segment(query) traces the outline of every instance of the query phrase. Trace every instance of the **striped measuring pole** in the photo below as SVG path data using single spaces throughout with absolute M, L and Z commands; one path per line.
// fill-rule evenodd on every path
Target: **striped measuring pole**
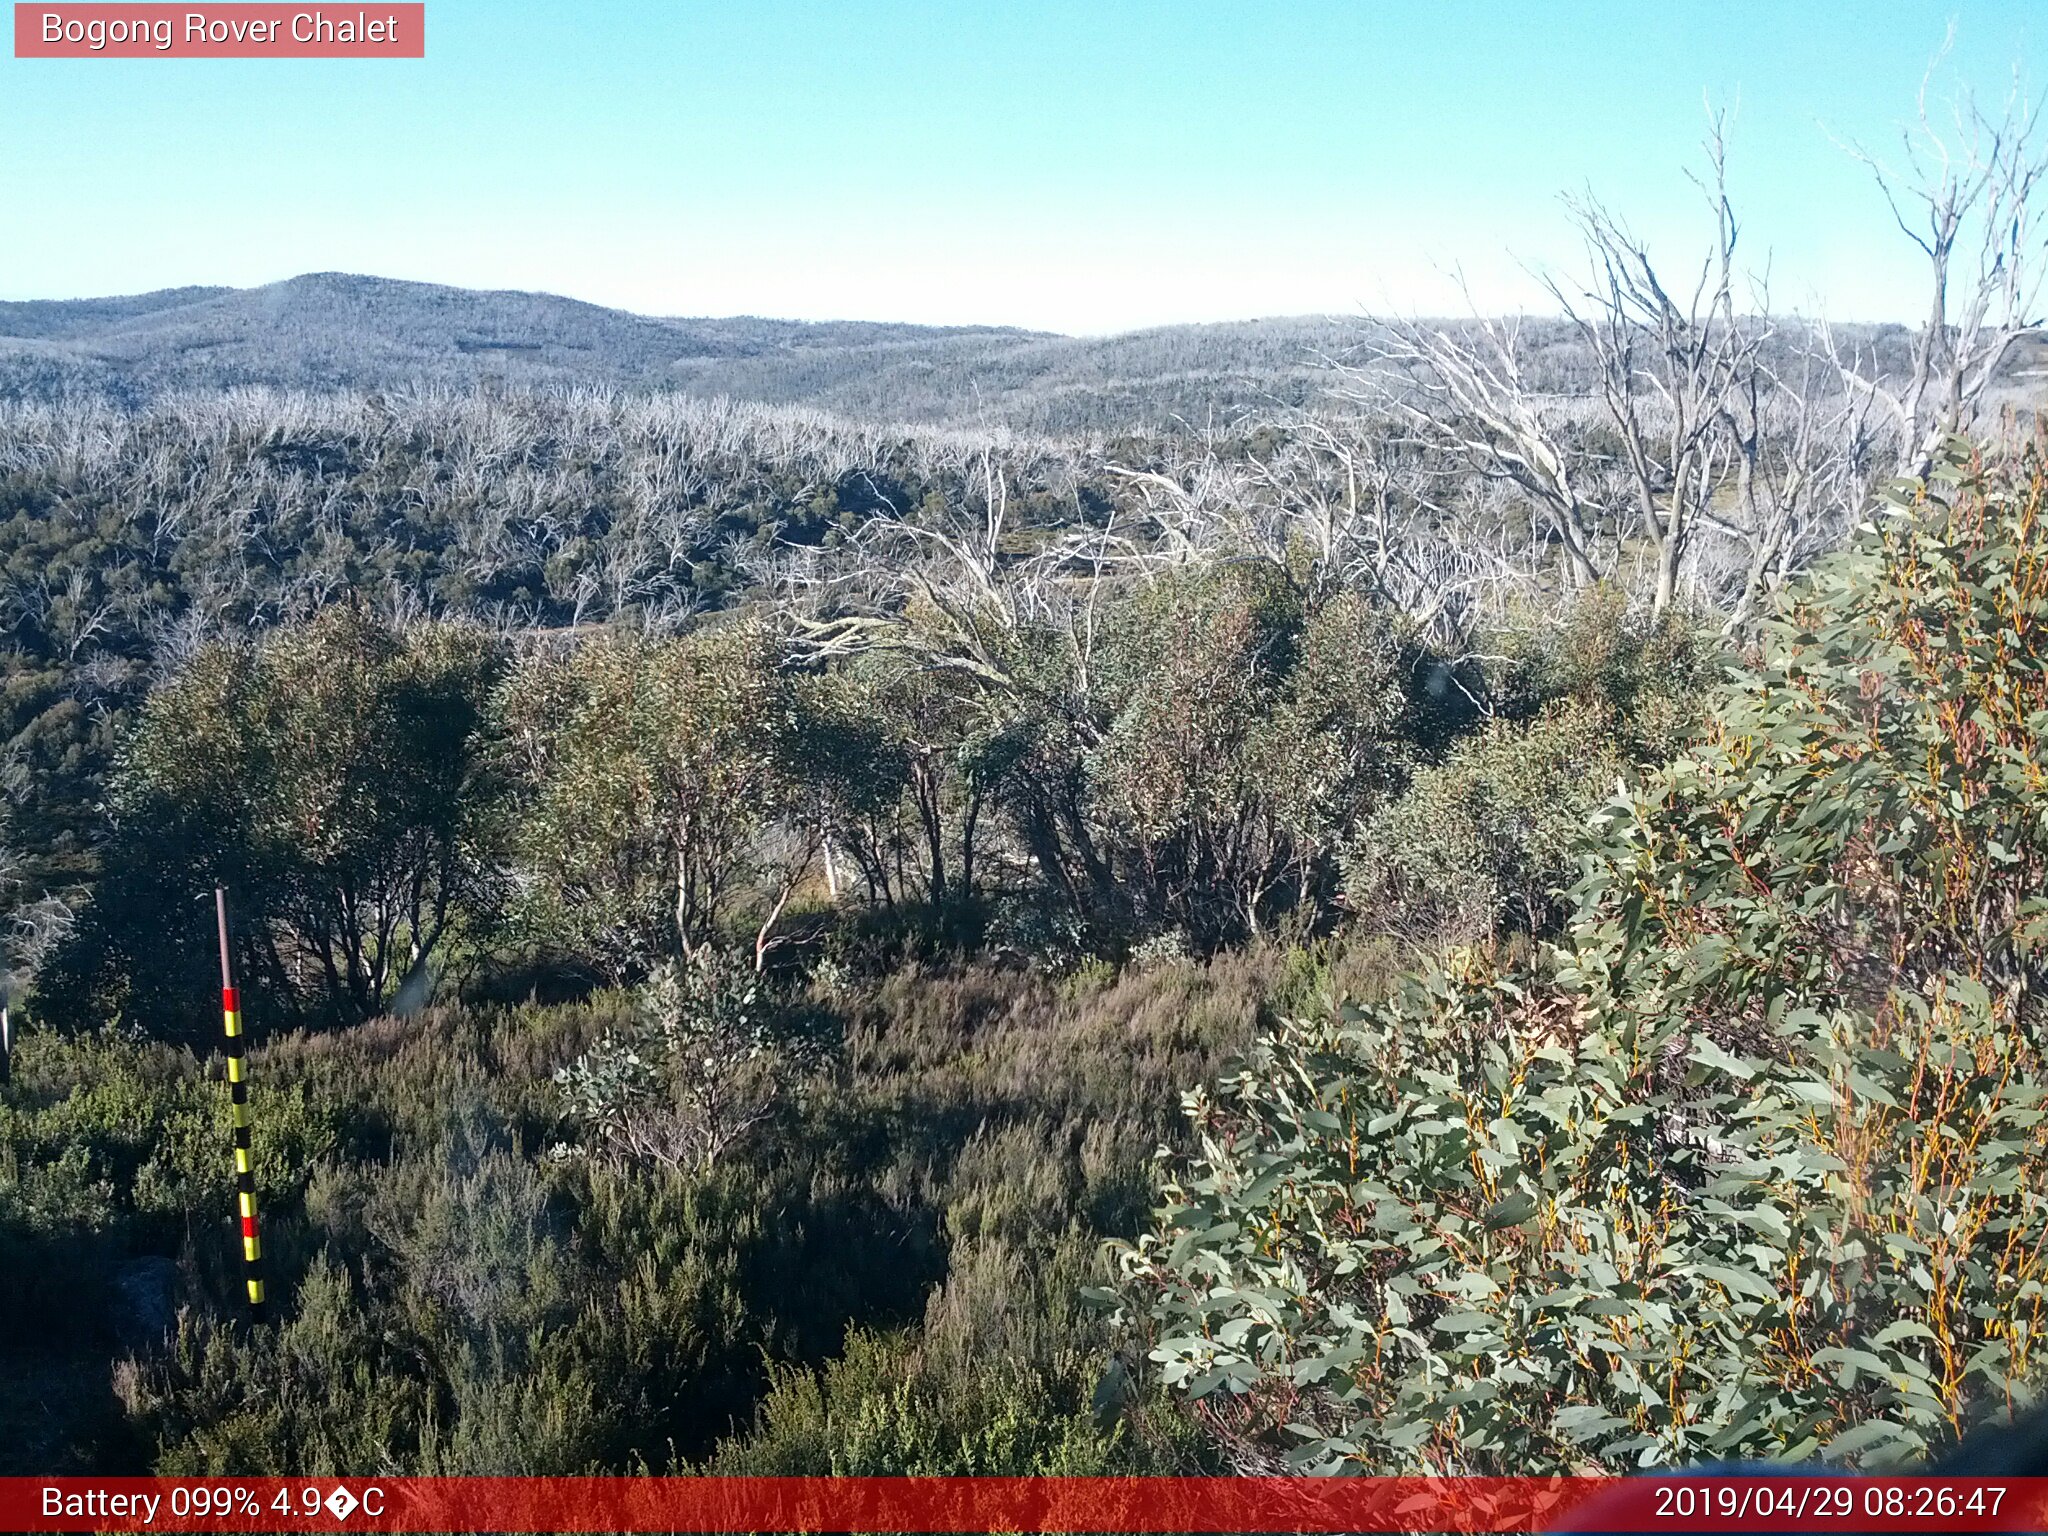
M 244 1034 L 238 996 L 233 980 L 225 888 L 215 888 L 222 984 L 222 1002 L 232 1113 L 233 1155 L 244 1261 L 244 1277 L 252 1321 L 260 1324 L 266 1320 L 265 1290 L 260 1268 L 261 1248 L 258 1234 L 251 1150 L 250 1118 L 247 1100 L 247 1074 L 243 1056 Z

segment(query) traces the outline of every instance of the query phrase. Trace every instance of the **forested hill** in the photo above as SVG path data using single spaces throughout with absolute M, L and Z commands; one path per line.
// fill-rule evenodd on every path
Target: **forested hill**
M 860 417 L 1052 431 L 1133 425 L 1306 400 L 1315 388 L 1317 356 L 1356 344 L 1358 321 L 1315 317 L 1162 328 L 1107 338 L 1080 338 L 993 327 L 925 327 L 899 324 L 647 317 L 543 293 L 489 292 L 328 272 L 252 289 L 193 287 L 119 298 L 0 303 L 0 397 L 50 398 L 83 391 L 138 402 L 167 391 L 257 385 L 309 388 L 387 389 L 417 382 L 510 386 L 582 384 L 680 391 L 773 403 L 813 405 Z

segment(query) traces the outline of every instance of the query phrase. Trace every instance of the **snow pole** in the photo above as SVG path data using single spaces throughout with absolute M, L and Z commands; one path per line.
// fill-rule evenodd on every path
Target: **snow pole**
M 222 985 L 222 1003 L 232 1115 L 233 1158 L 244 1262 L 244 1277 L 252 1322 L 261 1323 L 266 1319 L 265 1295 L 260 1265 L 261 1251 L 257 1228 L 247 1092 L 247 1075 L 243 1055 L 244 1035 L 238 997 L 233 978 L 225 888 L 215 887 Z

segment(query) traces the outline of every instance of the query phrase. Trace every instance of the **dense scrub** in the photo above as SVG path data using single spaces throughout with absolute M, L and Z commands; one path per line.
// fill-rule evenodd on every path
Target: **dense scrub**
M 1955 449 L 1934 482 L 1780 597 L 1750 650 L 1704 695 L 1713 646 L 1596 590 L 1559 627 L 1513 635 L 1475 668 L 1350 593 L 1254 560 L 1166 572 L 1093 605 L 1087 647 L 1045 619 L 985 627 L 939 602 L 889 645 L 821 656 L 750 616 L 684 633 L 510 648 L 462 625 L 394 625 L 342 607 L 249 645 L 206 647 L 145 710 L 115 773 L 117 821 L 99 894 L 44 975 L 132 988 L 144 939 L 196 975 L 206 938 L 147 930 L 222 873 L 265 898 L 239 939 L 264 1004 L 258 1161 L 278 1325 L 252 1333 L 235 1315 L 220 1083 L 185 1049 L 179 1002 L 115 1005 L 30 1036 L 0 1115 L 0 1252 L 32 1324 L 10 1347 L 24 1380 L 97 1379 L 22 1441 L 37 1464 L 199 1470 L 1181 1471 L 1206 1468 L 1566 1470 L 1734 1455 L 1907 1459 L 2033 1399 L 2048 1217 L 2038 999 L 2044 472 L 2038 455 L 1985 466 Z M 379 748 L 379 728 L 424 696 L 461 731 L 425 755 Z M 983 670 L 941 692 L 923 661 L 971 653 Z M 446 1003 L 417 1007 L 400 973 L 440 974 Z M 394 956 L 359 996 L 340 957 Z M 218 732 L 253 743 L 223 769 Z
M 608 626 L 493 627 L 452 598 L 410 615 L 376 603 L 432 570 L 381 573 L 348 603 L 262 597 L 235 631 L 137 629 L 129 606 L 73 638 L 129 652 L 106 757 L 70 783 L 29 775 L 16 803 L 32 819 L 90 786 L 101 809 L 76 920 L 35 955 L 29 1037 L 1 1111 L 0 1241 L 35 1320 L 14 1351 L 24 1378 L 102 1381 L 24 1439 L 24 1464 L 183 1469 L 1175 1470 L 1214 1454 L 1082 1294 L 1112 1281 L 1099 1245 L 1138 1234 L 1152 1199 L 1145 1170 L 1181 1091 L 1313 993 L 1372 995 L 1399 963 L 1376 930 L 1433 940 L 1549 925 L 1558 873 L 1554 828 L 1448 824 L 1429 786 L 1481 748 L 1542 763 L 1554 719 L 1598 721 L 1619 761 L 1655 761 L 1687 722 L 1713 650 L 1677 618 L 1651 622 L 1596 590 L 1562 630 L 1502 634 L 1503 655 L 1481 663 L 1293 538 L 1099 579 L 1079 602 L 1062 553 L 1034 568 L 1030 514 L 965 584 L 899 549 L 904 590 L 842 649 L 830 605 L 796 623 L 754 604 L 674 625 L 613 605 Z M 277 1327 L 252 1337 L 235 1315 L 222 1090 L 205 1053 L 215 1022 L 205 898 L 218 881 L 235 895 L 235 957 L 257 1034 L 258 1174 Z M 1374 838 L 1416 843 L 1533 896 L 1461 926 L 1357 852 Z M 1014 485 L 986 458 L 979 477 L 942 488 L 926 522 L 888 525 L 914 551 L 974 511 L 1012 519 Z M 25 826 L 47 882 L 67 837 Z M 44 655 L 61 639 L 54 607 L 34 631 Z
M 115 556 L 49 535 L 82 575 L 23 618 L 17 664 L 96 708 L 54 716 L 26 691 L 6 831 L 33 855 L 0 878 L 71 895 L 76 920 L 36 930 L 25 1040 L 0 1106 L 0 1276 L 23 1301 L 8 1361 L 55 1405 L 18 1437 L 24 1466 L 197 1470 L 1174 1471 L 1205 1467 L 1563 1469 L 1727 1454 L 1907 1457 L 2031 1397 L 2044 1222 L 2038 1019 L 2043 481 L 2037 457 L 1985 466 L 1960 455 L 1835 559 L 1787 581 L 1744 653 L 1600 583 L 1522 613 L 1453 610 L 1372 565 L 1372 535 L 1317 540 L 1312 495 L 1336 460 L 1270 441 L 1236 446 L 1239 464 L 1305 477 L 1210 522 L 1157 507 L 1140 538 L 1051 464 L 1038 483 L 992 451 L 937 459 L 909 516 L 910 469 L 849 464 L 818 540 L 777 544 L 756 588 L 668 603 L 688 559 L 559 611 L 544 568 L 524 625 L 447 589 L 423 612 L 389 600 L 443 580 L 475 508 L 422 564 L 391 535 L 359 585 L 342 534 L 238 587 L 235 626 L 188 625 L 192 593 L 147 598 L 183 546 L 168 535 L 144 566 L 132 508 L 106 517 Z M 254 1333 L 237 1316 L 206 896 L 227 884 L 257 1039 L 258 1173 L 277 1323 Z M 498 416 L 462 416 L 480 457 L 449 484 L 619 489 L 672 420 L 641 404 L 555 402 L 548 454 L 507 475 L 482 450 Z M 662 518 L 729 506 L 767 422 L 706 412 L 668 469 L 734 453 Z M 418 444 L 336 497 L 375 525 Z M 266 441 L 221 407 L 235 488 Z M 260 473 L 301 511 L 322 466 Z M 52 520 L 43 506 L 10 523 L 19 562 Z M 402 416 L 376 406 L 352 443 L 386 443 Z
M 1145 1168 L 1179 1090 L 1247 1042 L 1264 1007 L 1293 1011 L 1314 993 L 1370 987 L 1385 955 L 1267 951 L 1056 982 L 981 963 L 906 968 L 885 979 L 808 993 L 804 1005 L 834 1022 L 842 1048 L 791 1100 L 708 1167 L 582 1155 L 578 1121 L 551 1076 L 632 1016 L 632 999 L 609 991 L 579 1004 L 441 1008 L 336 1030 L 278 1036 L 252 1054 L 265 1260 L 282 1321 L 253 1334 L 237 1321 L 225 1087 L 186 1053 L 117 1034 L 30 1037 L 0 1115 L 0 1269 L 13 1308 L 3 1367 L 19 1381 L 98 1383 L 10 1408 L 14 1469 L 574 1471 L 698 1466 L 775 1472 L 1111 1470 L 1194 1465 L 1201 1452 L 1173 1422 L 1097 1412 L 1113 1340 L 1081 1292 L 1105 1281 L 1100 1240 L 1136 1230 L 1150 1199 Z M 140 1255 L 174 1259 L 175 1336 L 162 1343 L 123 1293 Z
M 1092 597 L 1085 640 L 1060 618 L 1020 618 L 970 637 L 912 611 L 895 637 L 842 661 L 747 613 L 671 635 L 611 631 L 520 643 L 453 620 L 394 623 L 343 604 L 254 638 L 211 641 L 145 701 L 111 775 L 99 880 L 39 967 L 38 1017 L 74 1031 L 118 1021 L 159 1039 L 209 1039 L 212 930 L 201 908 L 217 884 L 235 895 L 237 968 L 281 1022 L 358 1022 L 433 993 L 492 987 L 522 972 L 555 985 L 630 981 L 737 946 L 757 970 L 986 946 L 1054 969 L 1152 946 L 1204 955 L 1260 935 L 1327 936 L 1352 912 L 1373 928 L 1466 939 L 1549 925 L 1593 777 L 1667 752 L 1689 715 L 1711 650 L 1677 620 L 1638 620 L 1597 590 L 1556 635 L 1526 638 L 1492 675 L 1446 658 L 1422 633 L 1352 590 L 1300 581 L 1275 564 L 1222 562 L 1171 571 Z M 1488 787 L 1499 807 L 1447 816 L 1445 787 L 1475 766 L 1529 782 Z M 1438 892 L 1498 889 L 1473 922 L 1441 908 Z
M 1013 514 L 1028 525 L 1087 515 L 1101 497 L 1077 475 L 1074 449 L 1028 441 L 891 430 L 675 397 L 629 399 L 569 393 L 502 396 L 395 390 L 391 395 L 296 396 L 251 392 L 169 399 L 138 413 L 86 401 L 0 405 L 0 734 L 16 812 L 10 834 L 39 888 L 62 891 L 93 875 L 107 765 L 155 682 L 180 670 L 203 644 L 302 619 L 344 595 L 389 619 L 431 615 L 513 632 L 611 622 L 658 633 L 756 590 L 770 548 L 806 548 L 844 539 L 878 511 L 965 500 L 974 456 L 992 446 L 1003 452 Z
M 2035 1401 L 2048 1257 L 2048 1074 L 2039 994 L 2044 830 L 2040 807 L 2048 691 L 2041 627 L 2048 614 L 2048 474 L 2040 451 L 1987 469 L 1954 443 L 1938 476 L 1784 597 L 1745 664 L 1711 697 L 1700 737 L 1670 764 L 1625 783 L 1601 814 L 1568 930 L 1527 965 L 1427 969 L 1386 1002 L 1304 1014 L 1268 1037 L 1188 1107 L 1202 1150 L 1172 1164 L 1160 1227 L 1124 1253 L 1128 1302 L 1151 1328 L 1166 1380 L 1189 1393 L 1239 1457 L 1252 1463 L 1509 1472 L 1668 1464 L 1716 1456 L 1903 1460 Z

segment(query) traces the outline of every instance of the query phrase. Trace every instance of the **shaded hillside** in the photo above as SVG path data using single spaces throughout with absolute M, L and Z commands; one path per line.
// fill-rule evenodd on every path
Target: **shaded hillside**
M 168 312 L 183 312 L 202 308 L 236 290 L 219 287 L 195 286 L 160 290 L 138 295 L 61 301 L 0 301 L 0 338 L 91 343 L 96 338 Z
M 1162 327 L 1101 338 L 1005 333 L 999 336 L 947 337 L 869 347 L 793 350 L 687 363 L 674 373 L 679 388 L 771 403 L 817 405 L 851 417 L 962 425 L 1004 426 L 1042 433 L 1161 426 L 1308 405 L 1331 383 L 1321 360 L 1356 350 L 1366 328 L 1360 318 L 1310 316 Z
M 548 294 L 475 290 L 325 272 L 252 289 L 192 287 L 127 297 L 0 303 L 0 398 L 46 400 L 86 392 L 134 405 L 164 393 L 255 385 L 302 389 L 387 390 L 417 383 L 514 389 L 587 385 L 823 408 L 857 420 L 999 428 L 1058 434 L 1195 424 L 1312 405 L 1330 385 L 1326 360 L 1357 357 L 1374 326 L 1363 316 L 1301 316 L 1161 327 L 1104 337 L 1078 337 L 997 327 L 932 327 L 887 323 L 648 317 Z M 1538 390 L 1583 394 L 1590 366 L 1583 344 L 1565 321 L 1529 319 L 1521 323 L 1525 377 Z M 1894 374 L 1905 367 L 1903 328 L 1842 326 L 1836 335 L 1862 359 Z
M 774 403 L 818 405 L 861 417 L 1050 430 L 1145 423 L 1307 400 L 1316 388 L 1316 358 L 1355 344 L 1357 321 L 1312 317 L 1164 328 L 1107 338 L 1078 338 L 992 327 L 945 328 L 873 323 L 646 317 L 551 295 L 479 291 L 338 274 L 312 274 L 256 289 L 186 288 L 121 298 L 0 303 L 0 396 L 44 398 L 85 390 L 134 403 L 169 391 L 254 385 L 378 389 L 416 382 L 511 386 L 582 384 L 681 391 Z
M 0 389 L 32 393 L 39 373 L 137 396 L 177 388 L 270 384 L 300 387 L 385 386 L 419 379 L 452 382 L 663 384 L 679 363 L 808 348 L 860 348 L 915 338 L 1017 333 L 927 331 L 910 326 L 729 320 L 670 320 L 634 315 L 552 295 L 480 291 L 329 273 L 309 275 L 255 289 L 186 288 L 127 298 L 0 304 Z

